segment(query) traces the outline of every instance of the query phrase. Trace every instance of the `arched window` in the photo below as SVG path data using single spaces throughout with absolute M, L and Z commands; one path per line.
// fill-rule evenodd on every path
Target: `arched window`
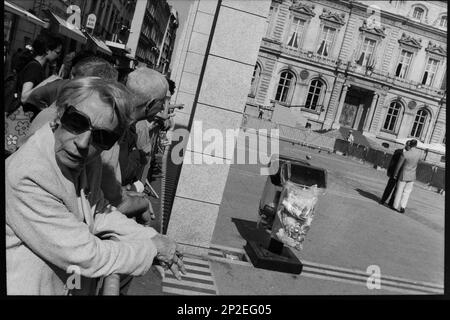
M 447 17 L 448 16 L 444 15 L 439 19 L 439 27 L 447 28 Z
M 418 19 L 416 20 L 422 21 L 423 17 L 424 19 L 425 14 L 425 10 L 423 8 L 419 7 L 415 7 L 413 13 L 413 18 Z
M 316 110 L 316 108 L 320 103 L 322 101 L 322 97 L 324 90 L 325 86 L 323 82 L 317 79 L 316 79 L 311 82 L 308 93 L 306 101 L 305 108 L 311 109 L 312 110 Z
M 394 132 L 396 128 L 396 124 L 400 115 L 401 105 L 398 101 L 393 101 L 390 105 L 387 112 L 386 118 L 384 124 L 383 129 Z
M 257 91 L 258 86 L 261 73 L 261 67 L 259 63 L 258 62 L 255 66 L 252 78 L 250 94 L 251 96 L 255 96 Z
M 417 111 L 410 135 L 413 137 L 420 139 L 421 138 L 423 133 L 424 133 L 424 129 L 427 121 L 428 116 L 428 112 L 424 109 L 421 109 Z
M 275 98 L 276 101 L 283 102 L 287 102 L 288 95 L 292 84 L 294 79 L 294 75 L 290 72 L 289 71 L 285 71 L 281 73 L 279 82 Z

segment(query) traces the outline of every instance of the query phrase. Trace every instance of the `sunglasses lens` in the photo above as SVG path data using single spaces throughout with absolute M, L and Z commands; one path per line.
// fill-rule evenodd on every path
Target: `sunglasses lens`
M 75 107 L 69 105 L 61 118 L 61 124 L 69 131 L 74 134 L 80 134 L 87 131 L 91 129 L 90 122 L 89 118 L 77 111 Z M 109 150 L 119 139 L 120 135 L 112 131 L 101 129 L 92 129 L 92 143 L 101 149 L 105 150 Z
M 93 130 L 92 135 L 93 143 L 100 148 L 104 150 L 108 150 L 119 140 L 120 136 L 116 133 L 104 130 L 99 129 L 97 130 Z
M 89 121 L 86 117 L 81 114 L 78 113 L 74 107 L 69 106 L 66 110 L 61 118 L 61 122 L 64 127 L 68 130 L 75 134 L 80 134 L 88 130 L 89 130 Z

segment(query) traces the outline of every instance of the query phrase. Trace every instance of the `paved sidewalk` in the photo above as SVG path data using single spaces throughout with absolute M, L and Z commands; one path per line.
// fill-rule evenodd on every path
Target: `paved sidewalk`
M 333 154 L 322 153 L 306 148 L 296 147 L 289 152 L 303 159 L 310 155 L 313 164 L 327 169 L 329 186 L 319 202 L 311 229 L 304 245 L 304 251 L 296 254 L 305 265 L 301 276 L 254 268 L 249 262 L 230 259 L 219 248 L 229 248 L 228 253 L 235 251 L 237 256 L 245 257 L 244 245 L 247 239 L 261 237 L 255 230 L 258 205 L 266 177 L 259 176 L 259 165 L 235 165 L 231 167 L 212 242 L 213 246 L 208 257 L 192 257 L 189 262 L 192 273 L 179 282 L 170 276 L 163 281 L 150 271 L 145 277 L 136 278 L 131 285 L 129 294 L 160 295 L 172 294 L 191 295 L 213 294 L 212 287 L 220 295 L 333 295 L 363 294 L 368 295 L 393 294 L 434 294 L 443 292 L 444 262 L 444 197 L 416 182 L 405 216 L 377 203 L 387 181 L 386 172 L 376 170 L 370 165 Z M 381 289 L 368 290 L 366 283 L 368 275 L 367 268 L 373 265 L 379 266 L 381 273 Z

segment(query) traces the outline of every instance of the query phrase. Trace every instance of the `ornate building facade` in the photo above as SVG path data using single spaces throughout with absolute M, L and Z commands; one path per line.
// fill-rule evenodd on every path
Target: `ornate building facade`
M 131 50 L 131 56 L 141 62 L 146 64 L 151 68 L 157 69 L 163 73 L 167 74 L 174 46 L 176 33 L 178 26 L 178 13 L 168 4 L 166 0 L 141 0 L 136 3 L 130 34 L 127 45 Z
M 298 113 L 307 118 L 313 129 L 334 129 L 343 126 L 352 128 L 381 142 L 400 143 L 409 138 L 415 138 L 431 148 L 445 145 L 446 97 L 446 68 L 447 5 L 445 1 L 307 1 L 273 0 L 271 6 L 266 29 L 258 55 L 246 108 L 247 113 L 256 115 L 260 109 L 266 110 L 265 117 L 269 118 L 274 108 L 290 107 L 291 112 Z

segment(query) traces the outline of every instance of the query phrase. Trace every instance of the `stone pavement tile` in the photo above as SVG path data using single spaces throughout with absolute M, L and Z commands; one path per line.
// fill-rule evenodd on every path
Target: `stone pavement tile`
M 146 275 L 139 277 L 134 277 L 129 288 L 127 295 L 133 296 L 140 295 L 166 295 L 162 291 L 162 281 L 158 274 L 157 276 L 151 269 Z
M 290 274 L 244 266 L 222 262 L 212 261 L 211 264 L 219 295 L 295 295 L 363 295 L 398 294 L 398 293 L 386 290 L 370 290 L 362 284 L 354 284 L 330 280 L 319 279 L 306 276 Z
M 377 203 L 379 197 L 382 193 L 387 180 L 385 172 L 376 171 L 367 164 L 362 164 L 331 154 L 315 154 L 304 148 L 296 151 L 303 157 L 311 152 L 314 165 L 327 168 L 329 172 L 329 186 L 327 194 L 319 202 L 316 215 L 305 243 L 305 248 L 301 257 L 310 261 L 363 270 L 373 264 L 380 265 L 382 273 L 405 278 L 436 283 L 443 283 L 444 249 L 443 223 L 444 219 L 444 197 L 419 187 L 414 188 L 407 213 L 403 215 Z M 258 205 L 266 178 L 259 175 L 257 166 L 232 166 L 230 171 L 213 238 L 213 243 L 238 248 L 245 246 L 245 241 L 234 223 L 233 218 L 256 222 Z

